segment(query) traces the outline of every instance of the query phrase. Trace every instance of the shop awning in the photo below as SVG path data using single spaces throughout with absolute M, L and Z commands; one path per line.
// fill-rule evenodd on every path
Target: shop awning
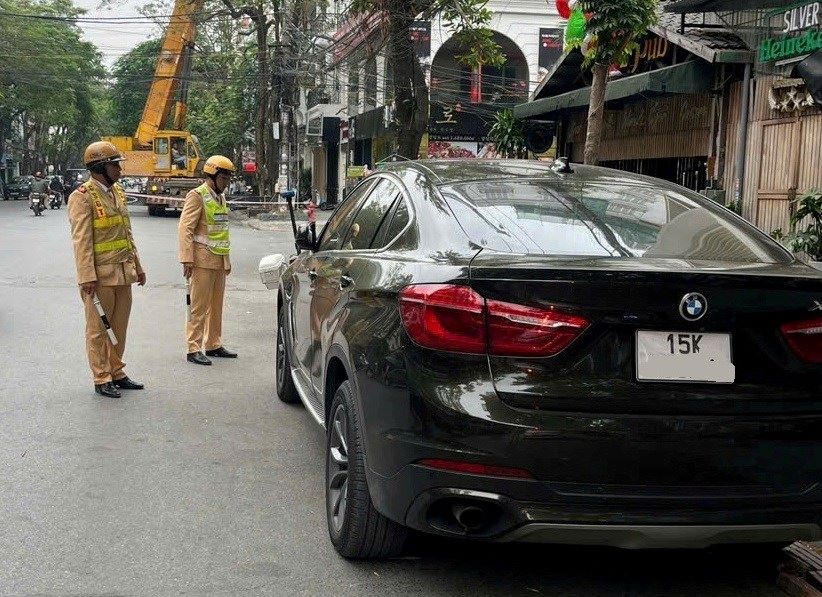
M 683 14 L 692 13 L 756 10 L 775 8 L 781 8 L 791 3 L 786 0 L 679 0 L 663 7 L 665 12 L 669 12 Z
M 713 68 L 703 61 L 692 61 L 640 74 L 609 81 L 606 88 L 605 102 L 614 101 L 638 95 L 696 93 L 710 88 L 713 76 Z M 586 87 L 555 96 L 536 100 L 515 106 L 514 114 L 519 120 L 543 116 L 560 111 L 589 105 L 591 87 Z

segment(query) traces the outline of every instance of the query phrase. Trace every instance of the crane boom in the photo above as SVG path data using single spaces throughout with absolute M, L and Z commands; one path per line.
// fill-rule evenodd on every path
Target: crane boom
M 174 8 L 165 34 L 161 51 L 157 61 L 153 81 L 147 97 L 142 116 L 135 135 L 136 145 L 149 148 L 158 130 L 162 129 L 171 112 L 174 95 L 185 72 L 190 64 L 190 55 L 196 32 L 196 21 L 199 11 L 203 8 L 204 0 L 175 0 Z M 185 105 L 184 101 L 179 103 L 176 110 L 174 128 L 184 128 Z

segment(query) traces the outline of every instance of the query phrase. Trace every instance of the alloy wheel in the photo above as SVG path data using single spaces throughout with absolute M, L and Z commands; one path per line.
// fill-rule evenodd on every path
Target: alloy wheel
M 330 518 L 336 532 L 340 532 L 345 522 L 345 515 L 347 507 L 349 479 L 348 423 L 346 410 L 344 404 L 339 404 L 333 414 L 328 447 L 329 452 L 327 456 L 327 505 Z

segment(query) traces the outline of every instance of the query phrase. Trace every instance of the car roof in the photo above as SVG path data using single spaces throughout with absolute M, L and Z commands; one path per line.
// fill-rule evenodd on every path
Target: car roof
M 419 172 L 435 185 L 455 184 L 477 180 L 498 180 L 528 178 L 548 179 L 559 182 L 570 181 L 603 181 L 628 183 L 632 186 L 652 186 L 658 188 L 679 188 L 678 186 L 663 180 L 616 169 L 572 163 L 570 173 L 557 172 L 554 161 L 515 159 L 470 159 L 433 159 L 400 161 L 381 164 L 377 172 L 386 171 L 398 174 L 411 170 Z

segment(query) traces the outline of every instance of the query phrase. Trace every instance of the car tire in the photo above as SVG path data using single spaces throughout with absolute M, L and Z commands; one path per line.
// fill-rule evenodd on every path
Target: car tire
M 331 406 L 327 432 L 326 453 L 326 510 L 329 533 L 333 546 L 343 557 L 351 559 L 381 559 L 398 556 L 402 552 L 408 532 L 407 528 L 384 516 L 376 510 L 371 499 L 365 473 L 365 461 L 362 431 L 355 406 L 352 384 L 346 380 L 337 389 Z
M 285 344 L 284 326 L 285 314 L 285 309 L 281 308 L 279 312 L 277 331 L 276 360 L 276 388 L 279 399 L 284 403 L 293 404 L 299 403 L 300 399 L 298 394 L 291 374 L 289 357 Z

